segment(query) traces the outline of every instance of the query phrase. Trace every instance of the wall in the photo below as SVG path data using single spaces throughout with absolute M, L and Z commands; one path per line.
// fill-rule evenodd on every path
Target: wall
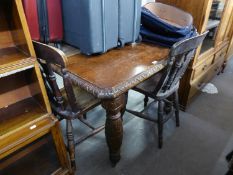
M 154 2 L 156 0 L 142 0 L 142 5 L 144 5 L 149 2 Z

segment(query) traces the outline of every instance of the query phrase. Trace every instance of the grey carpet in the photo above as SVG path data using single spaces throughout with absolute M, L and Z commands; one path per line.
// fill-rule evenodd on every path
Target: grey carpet
M 129 122 L 124 125 L 124 138 L 122 148 L 122 161 L 114 168 L 112 168 L 108 160 L 106 145 L 103 141 L 104 139 L 104 134 L 103 132 L 83 143 L 77 147 L 77 163 L 79 167 L 79 170 L 77 174 L 88 175 L 96 174 L 107 175 L 141 175 L 145 174 L 150 175 L 156 174 L 161 175 L 196 175 L 219 174 L 219 170 L 223 175 L 227 169 L 227 165 L 224 159 L 225 154 L 221 155 L 228 144 L 229 138 L 225 131 L 217 127 L 206 121 L 200 119 L 190 114 L 181 112 L 181 127 L 176 129 L 173 121 L 169 121 L 165 127 L 165 133 L 164 146 L 162 150 L 157 149 L 157 137 L 156 128 L 153 123 L 148 122 L 138 118 L 134 118 Z M 223 161 L 219 160 L 222 157 Z

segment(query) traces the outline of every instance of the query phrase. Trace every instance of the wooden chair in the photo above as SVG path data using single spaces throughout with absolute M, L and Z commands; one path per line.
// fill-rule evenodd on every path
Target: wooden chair
M 233 151 L 231 151 L 226 157 L 226 159 L 228 163 L 228 173 L 227 171 L 226 175 L 233 175 Z
M 48 94 L 53 111 L 61 119 L 66 119 L 66 127 L 67 145 L 70 157 L 73 170 L 77 169 L 76 168 L 75 163 L 75 146 L 79 143 L 92 136 L 104 129 L 104 125 L 97 128 L 93 127 L 91 124 L 86 121 L 86 113 L 90 110 L 99 105 L 100 105 L 100 101 L 90 94 L 76 86 L 70 81 L 66 74 L 66 70 L 67 58 L 62 51 L 48 45 L 33 41 L 34 46 L 37 57 L 39 62 L 41 66 L 41 69 Z M 80 121 L 93 131 L 86 135 L 75 141 L 74 139 L 73 132 L 72 120 L 77 119 Z M 56 79 L 55 72 L 62 76 L 64 84 L 64 89 L 59 89 Z
M 163 124 L 171 118 L 175 112 L 176 121 L 176 125 L 178 128 L 180 124 L 179 117 L 179 108 L 178 95 L 179 83 L 189 64 L 193 57 L 197 47 L 202 43 L 208 32 L 203 34 L 174 44 L 170 51 L 168 60 L 167 61 L 167 66 L 160 72 L 137 86 L 132 90 L 134 90 L 145 95 L 144 104 L 145 108 L 147 105 L 149 97 L 153 99 L 158 102 L 158 112 L 157 110 L 158 119 L 154 119 L 146 114 L 142 113 L 146 110 L 139 112 L 127 109 L 125 110 L 139 117 L 153 122 L 158 123 L 158 136 L 159 148 L 162 148 L 163 140 Z M 167 116 L 164 119 L 164 114 Z

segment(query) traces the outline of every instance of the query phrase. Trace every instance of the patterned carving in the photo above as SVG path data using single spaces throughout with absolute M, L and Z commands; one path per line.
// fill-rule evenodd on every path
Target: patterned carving
M 73 74 L 69 72 L 67 72 L 67 74 L 74 84 L 80 87 L 90 93 L 94 95 L 98 98 L 103 99 L 108 99 L 115 98 L 120 95 L 124 93 L 130 89 L 143 81 L 147 79 L 164 68 L 166 64 L 166 61 L 161 61 L 161 62 L 156 64 L 149 67 L 147 71 L 145 71 L 138 75 L 112 88 L 100 88 L 89 82 L 84 80 L 76 75 Z
M 116 164 L 120 159 L 120 150 L 122 142 L 123 136 L 123 128 L 121 115 L 121 111 L 125 106 L 125 95 L 122 95 L 114 99 L 104 100 L 103 99 L 102 105 L 106 110 L 107 115 L 105 127 L 105 132 L 107 144 L 109 148 L 110 157 L 110 161 L 111 161 L 114 167 Z

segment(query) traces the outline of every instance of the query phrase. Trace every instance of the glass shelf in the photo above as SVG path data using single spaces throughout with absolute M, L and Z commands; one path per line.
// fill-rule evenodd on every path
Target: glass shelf
M 208 22 L 206 27 L 206 31 L 210 31 L 209 32 L 202 45 L 201 52 L 201 54 L 209 50 L 215 46 L 215 42 L 218 31 L 218 30 L 221 20 L 224 9 L 225 3 L 224 1 L 216 0 L 214 0 L 212 6 Z

